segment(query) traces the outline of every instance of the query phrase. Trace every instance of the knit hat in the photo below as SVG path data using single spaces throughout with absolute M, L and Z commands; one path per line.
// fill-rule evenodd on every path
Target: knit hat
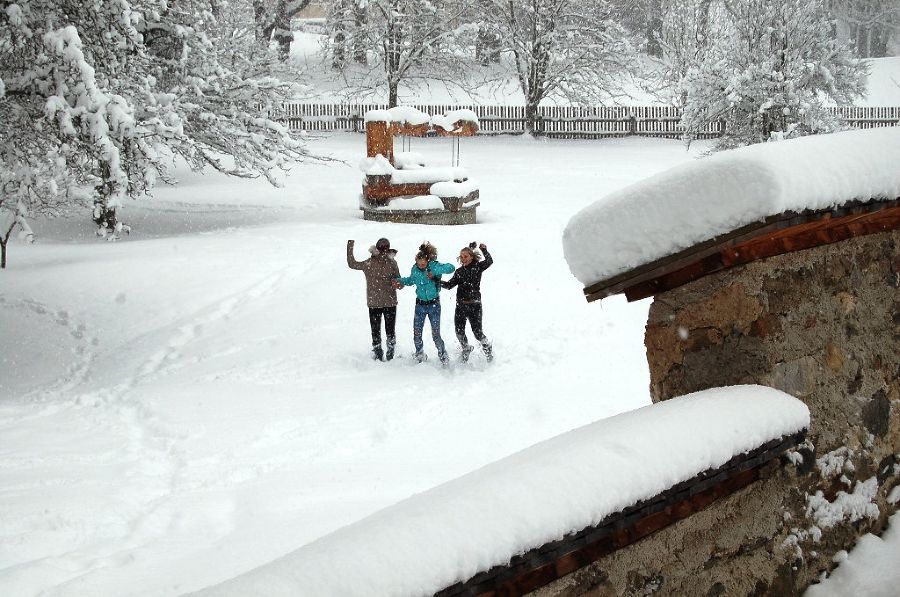
M 381 253 L 387 253 L 389 252 L 394 253 L 398 252 L 395 250 L 391 249 L 390 245 L 390 241 L 386 238 L 380 238 L 376 243 L 375 248 Z

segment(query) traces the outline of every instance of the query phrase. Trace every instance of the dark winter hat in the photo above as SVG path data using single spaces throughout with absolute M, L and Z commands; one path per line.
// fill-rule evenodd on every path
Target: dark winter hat
M 396 250 L 392 250 L 390 246 L 390 241 L 386 238 L 380 238 L 376 243 L 375 247 L 379 252 L 384 253 L 391 252 L 396 253 Z

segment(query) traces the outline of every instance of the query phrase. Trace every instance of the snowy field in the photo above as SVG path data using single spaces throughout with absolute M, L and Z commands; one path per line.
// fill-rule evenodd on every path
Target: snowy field
M 180 169 L 180 185 L 159 189 L 154 200 L 130 204 L 122 215 L 135 231 L 120 243 L 97 241 L 88 217 L 35 222 L 37 245 L 11 244 L 8 269 L 1 272 L 0 323 L 6 342 L 0 365 L 0 595 L 143 596 L 182 595 L 252 570 L 372 513 L 558 434 L 649 403 L 643 332 L 649 301 L 627 304 L 621 296 L 588 305 L 563 259 L 561 234 L 570 217 L 587 204 L 616 189 L 693 158 L 705 148 L 697 143 L 689 155 L 679 142 L 658 140 L 552 141 L 513 137 L 463 139 L 462 164 L 481 185 L 480 224 L 456 228 L 365 223 L 357 207 L 364 136 L 343 134 L 312 140 L 312 148 L 347 162 L 300 167 L 283 188 Z M 485 328 L 498 356 L 489 367 L 477 352 L 470 363 L 440 370 L 430 338 L 426 338 L 427 364 L 411 363 L 413 289 L 401 290 L 398 311 L 398 359 L 387 364 L 371 361 L 363 275 L 346 267 L 345 240 L 356 239 L 358 260 L 379 236 L 390 237 L 403 273 L 409 272 L 416 247 L 426 238 L 439 246 L 439 260 L 451 261 L 470 240 L 487 243 L 496 261 L 483 278 Z M 448 139 L 413 140 L 413 148 L 438 165 L 449 165 L 452 150 Z M 449 347 L 456 347 L 452 326 L 453 292 L 445 292 L 442 330 Z
M 433 227 L 366 223 L 357 208 L 364 136 L 344 134 L 315 141 L 312 147 L 348 163 L 300 167 L 280 190 L 259 182 L 182 172 L 179 186 L 159 189 L 154 200 L 130 205 L 122 215 L 135 231 L 118 244 L 96 241 L 88 218 L 36 222 L 37 245 L 11 244 L 0 297 L 0 325 L 5 337 L 0 393 L 0 595 L 175 595 L 215 583 L 260 565 L 377 510 L 557 434 L 649 403 L 643 332 L 648 302 L 629 304 L 619 297 L 588 306 L 562 258 L 561 231 L 573 213 L 601 195 L 690 158 L 679 142 L 652 140 L 559 142 L 512 137 L 463 139 L 462 164 L 481 185 L 483 201 L 477 226 Z M 481 356 L 442 372 L 427 337 L 431 360 L 419 366 L 411 363 L 413 290 L 402 290 L 398 310 L 398 360 L 385 364 L 371 361 L 363 275 L 346 267 L 345 241 L 356 238 L 358 259 L 379 236 L 390 237 L 403 273 L 411 268 L 415 249 L 426 238 L 440 248 L 439 259 L 450 262 L 471 239 L 488 244 L 496 263 L 484 276 L 485 327 L 498 357 L 489 368 Z M 451 142 L 437 139 L 412 142 L 437 165 L 450 165 Z M 445 340 L 455 348 L 452 326 L 453 293 L 445 294 L 442 327 Z

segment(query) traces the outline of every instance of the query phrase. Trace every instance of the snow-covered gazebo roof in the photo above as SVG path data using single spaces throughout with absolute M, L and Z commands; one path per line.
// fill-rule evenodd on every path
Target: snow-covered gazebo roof
M 706 274 L 760 258 L 897 227 L 900 220 L 900 126 L 814 136 L 763 144 L 723 152 L 667 171 L 613 193 L 583 209 L 571 219 L 563 234 L 564 253 L 573 275 L 584 284 L 589 301 L 625 291 L 630 301 L 675 287 Z

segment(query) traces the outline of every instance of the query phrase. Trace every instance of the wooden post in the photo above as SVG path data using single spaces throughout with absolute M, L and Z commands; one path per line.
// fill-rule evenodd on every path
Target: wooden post
M 394 162 L 393 134 L 392 134 L 389 123 L 382 121 L 370 121 L 366 123 L 367 156 L 371 158 L 378 154 L 383 155 L 393 166 Z

